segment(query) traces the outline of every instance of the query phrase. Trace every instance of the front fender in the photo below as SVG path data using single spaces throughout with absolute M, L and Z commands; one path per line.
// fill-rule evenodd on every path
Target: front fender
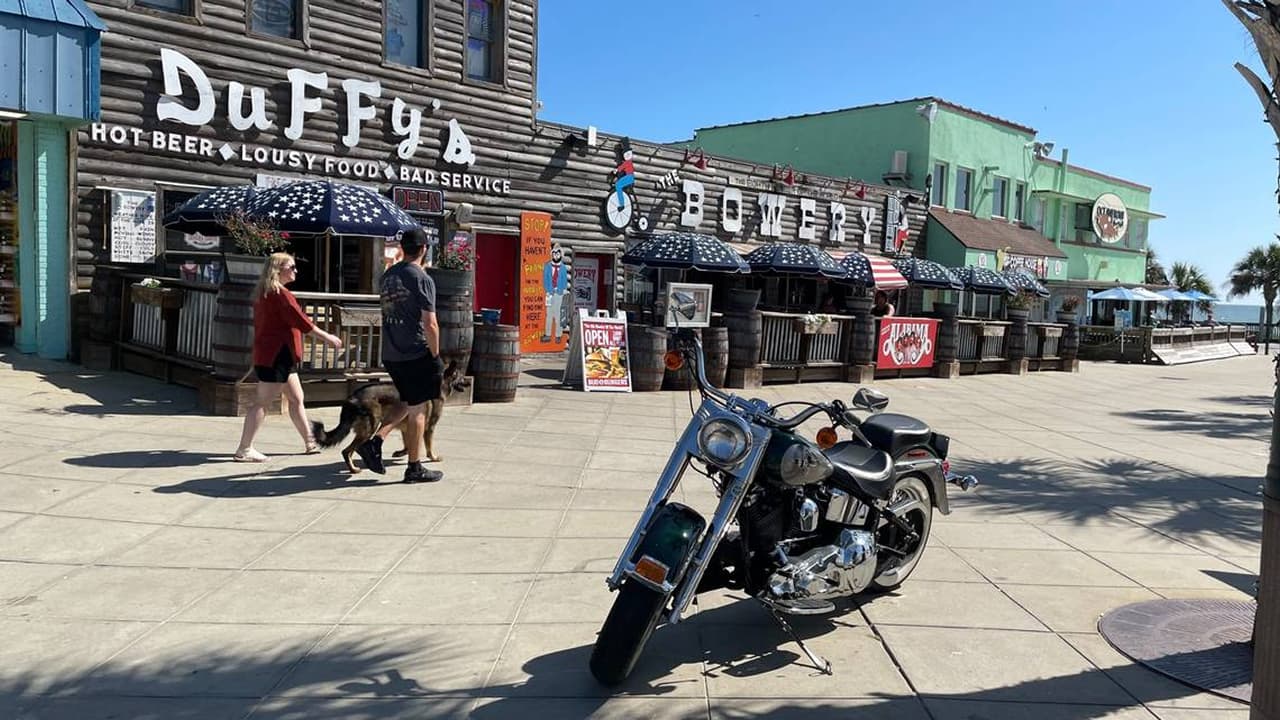
M 914 474 L 925 478 L 934 505 L 944 515 L 950 514 L 945 475 L 940 461 L 931 457 L 914 460 L 899 460 L 895 467 L 898 476 Z
M 660 507 L 649 524 L 637 549 L 625 567 L 625 574 L 654 589 L 668 593 L 678 586 L 686 571 L 706 527 L 706 521 L 698 512 L 681 503 L 669 502 Z M 636 564 L 645 556 L 669 568 L 664 582 L 660 584 L 636 571 Z

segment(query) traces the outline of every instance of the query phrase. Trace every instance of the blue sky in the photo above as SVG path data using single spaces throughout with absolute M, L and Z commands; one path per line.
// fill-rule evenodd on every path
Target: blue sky
M 1259 102 L 1232 66 L 1237 61 L 1260 67 L 1248 33 L 1217 0 L 1156 4 L 1119 0 L 956 1 L 874 2 L 870 0 L 811 0 L 802 4 L 769 0 L 647 0 L 629 3 L 546 0 L 539 4 L 539 94 L 546 119 L 659 141 L 685 139 L 696 127 L 933 95 L 1037 128 L 1039 137 L 1070 148 L 1070 162 L 1152 186 L 1152 209 L 1169 217 L 1153 223 L 1149 240 L 1167 266 L 1177 259 L 1201 265 L 1216 288 L 1226 281 L 1231 265 L 1251 247 L 1273 240 L 1280 228 L 1275 195 L 1277 172 L 1275 136 L 1263 121 Z

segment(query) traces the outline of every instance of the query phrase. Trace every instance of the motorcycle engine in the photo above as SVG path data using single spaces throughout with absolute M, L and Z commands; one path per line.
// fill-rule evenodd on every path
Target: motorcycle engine
M 864 590 L 874 580 L 877 564 L 877 549 L 874 536 L 865 530 L 843 529 L 835 544 L 816 547 L 798 556 L 786 558 L 786 562 L 771 575 L 768 581 L 769 592 L 778 599 L 796 599 L 807 598 L 826 600 L 851 596 Z

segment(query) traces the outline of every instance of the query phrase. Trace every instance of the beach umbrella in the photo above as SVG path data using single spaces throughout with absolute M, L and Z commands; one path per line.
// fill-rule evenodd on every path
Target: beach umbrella
M 260 191 L 246 204 L 245 211 L 251 219 L 266 223 L 279 232 L 387 237 L 421 226 L 389 199 L 366 187 L 324 180 L 296 182 Z
M 1160 303 L 1169 302 L 1170 299 L 1159 294 L 1142 287 L 1137 287 L 1132 289 L 1136 300 L 1140 302 L 1155 302 Z
M 1156 291 L 1157 294 L 1171 301 L 1194 301 L 1197 299 L 1175 288 L 1169 288 Z
M 869 256 L 857 251 L 852 251 L 840 258 L 839 263 L 849 274 L 843 282 L 866 288 L 872 287 L 883 290 L 906 288 L 908 283 L 887 258 L 876 256 Z
M 669 233 L 650 236 L 641 241 L 623 255 L 622 260 L 624 265 L 664 269 L 678 269 L 733 273 L 750 273 L 750 267 L 734 249 L 716 237 L 693 233 Z
M 1043 298 L 1049 297 L 1051 293 L 1034 275 L 1023 269 L 1006 270 L 1001 274 L 1016 292 L 1029 292 Z
M 1217 298 L 1211 294 L 1207 294 L 1197 290 L 1192 289 L 1190 290 L 1183 291 L 1183 294 L 1196 301 L 1205 301 L 1216 302 Z
M 1015 294 L 1015 290 L 1001 274 L 989 269 L 975 266 L 967 266 L 960 268 L 950 268 L 950 271 L 964 283 L 965 289 L 980 294 L 1000 295 L 1005 294 Z
M 1168 299 L 1142 288 L 1132 288 L 1116 287 L 1105 291 L 1093 294 L 1091 300 L 1098 300 L 1130 301 L 1137 302 L 1168 302 Z
M 227 234 L 223 222 L 230 215 L 238 210 L 244 209 L 257 193 L 257 188 L 250 185 L 229 185 L 210 189 L 197 194 L 169 213 L 162 220 L 162 224 L 168 229 L 185 233 L 197 233 L 214 236 Z
M 925 288 L 963 290 L 965 284 L 946 268 L 938 263 L 920 258 L 910 257 L 898 257 L 891 262 L 894 266 L 911 285 Z
M 826 252 L 814 246 L 796 243 L 780 242 L 763 244 L 743 257 L 753 272 L 769 272 L 800 275 L 821 275 L 829 278 L 842 279 L 848 277 L 848 271 Z

